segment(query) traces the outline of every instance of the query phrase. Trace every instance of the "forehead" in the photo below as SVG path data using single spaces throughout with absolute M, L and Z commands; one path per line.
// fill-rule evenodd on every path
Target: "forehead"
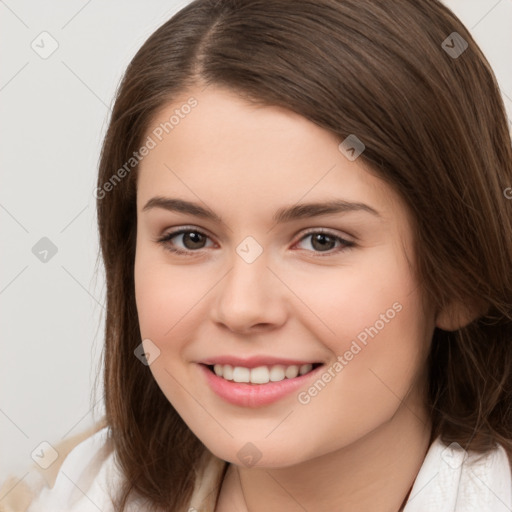
M 141 160 L 138 171 L 138 211 L 153 195 L 172 195 L 194 200 L 203 199 L 215 209 L 219 208 L 240 215 L 252 209 L 261 213 L 262 205 L 274 210 L 285 204 L 338 198 L 368 203 L 388 218 L 400 214 L 400 200 L 391 188 L 371 172 L 362 159 L 348 160 L 338 147 L 342 139 L 296 113 L 280 107 L 253 105 L 231 91 L 210 86 L 203 90 L 197 88 L 184 93 L 158 111 L 147 129 L 145 140 L 151 138 L 155 147 Z

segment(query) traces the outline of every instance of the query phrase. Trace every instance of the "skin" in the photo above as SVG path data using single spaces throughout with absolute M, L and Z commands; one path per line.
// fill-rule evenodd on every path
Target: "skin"
M 413 234 L 407 209 L 397 194 L 365 166 L 361 158 L 350 162 L 337 148 L 342 140 L 297 114 L 281 108 L 254 106 L 224 88 L 197 86 L 166 107 L 154 118 L 151 128 L 168 119 L 192 95 L 199 103 L 140 163 L 137 193 L 137 238 L 135 268 L 136 300 L 142 339 L 150 339 L 161 352 L 149 367 L 162 391 L 193 432 L 214 455 L 231 463 L 221 489 L 217 511 L 268 512 L 287 510 L 398 511 L 424 460 L 432 427 L 425 407 L 426 363 L 434 327 L 453 328 L 454 310 L 434 314 L 423 302 L 411 267 Z M 236 354 L 242 357 L 263 354 L 325 362 L 327 368 L 349 349 L 353 340 L 397 302 L 403 307 L 307 405 L 299 403 L 296 392 L 261 408 L 245 408 L 227 403 L 207 386 L 197 363 L 211 355 Z M 275 225 L 271 216 L 279 208 L 305 202 L 321 202 L 336 198 L 365 203 L 381 213 L 379 217 L 362 211 L 317 216 Z M 224 220 L 220 223 L 189 214 L 154 208 L 142 211 L 153 196 L 175 197 L 208 206 Z M 188 251 L 191 256 L 174 254 L 156 239 L 183 226 L 206 233 L 201 239 L 178 235 L 166 244 Z M 236 253 L 236 247 L 249 235 L 263 247 L 263 253 L 250 265 Z M 304 232 L 311 228 L 321 228 L 356 244 L 347 249 L 330 237 L 324 249 Z M 262 454 L 255 466 L 247 467 L 237 456 L 238 451 L 250 441 Z

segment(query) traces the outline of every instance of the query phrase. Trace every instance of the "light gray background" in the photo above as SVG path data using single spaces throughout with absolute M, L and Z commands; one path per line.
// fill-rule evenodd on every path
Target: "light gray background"
M 0 125 L 2 142 L 0 203 L 1 237 L 0 295 L 1 321 L 0 415 L 0 481 L 9 473 L 22 475 L 32 462 L 30 455 L 43 440 L 54 444 L 87 428 L 103 411 L 101 374 L 95 403 L 92 391 L 102 347 L 105 295 L 104 276 L 101 263 L 95 275 L 98 241 L 96 227 L 94 190 L 100 147 L 116 87 L 129 61 L 151 33 L 188 2 L 156 0 L 146 1 L 90 1 L 48 2 L 0 0 Z M 446 0 L 447 4 L 471 31 L 495 70 L 509 114 L 512 119 L 512 0 Z M 43 237 L 50 238 L 58 252 L 44 263 L 33 254 L 32 247 Z M 41 51 L 50 49 L 50 38 L 39 35 L 46 30 L 57 41 L 58 49 L 45 60 L 30 47 L 34 39 Z

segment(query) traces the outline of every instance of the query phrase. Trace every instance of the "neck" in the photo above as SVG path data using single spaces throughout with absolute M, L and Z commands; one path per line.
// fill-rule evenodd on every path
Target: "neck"
M 350 444 L 340 449 L 290 467 L 265 469 L 229 465 L 220 493 L 216 512 L 235 510 L 242 512 L 280 512 L 293 509 L 318 510 L 348 510 L 352 512 L 398 512 L 402 510 L 431 442 L 431 422 L 425 410 L 404 402 L 389 421 Z

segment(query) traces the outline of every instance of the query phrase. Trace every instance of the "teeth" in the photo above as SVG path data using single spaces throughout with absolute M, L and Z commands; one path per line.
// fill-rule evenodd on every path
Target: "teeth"
M 296 365 L 287 366 L 279 365 L 275 365 L 271 367 L 263 366 L 250 369 L 243 367 L 227 365 L 215 364 L 213 369 L 216 375 L 230 381 L 243 383 L 264 384 L 268 383 L 269 381 L 276 382 L 284 380 L 286 378 L 291 379 L 300 375 L 304 375 L 312 370 L 312 364 L 308 363 L 300 366 Z
M 250 376 L 251 371 L 247 368 L 241 367 L 234 367 L 233 370 L 233 381 L 238 382 L 243 382 L 247 383 L 250 382 L 251 374 Z
M 269 370 L 265 365 L 260 367 L 252 368 L 250 371 L 250 380 L 248 377 L 248 381 L 255 384 L 265 384 L 269 382 Z M 249 369 L 245 369 L 248 373 L 249 373 Z
M 223 377 L 227 380 L 233 380 L 233 369 L 231 366 L 227 365 L 227 367 L 222 370 Z
M 299 375 L 303 375 L 306 373 L 310 372 L 313 368 L 313 364 L 309 363 L 307 364 L 301 365 L 299 369 Z
M 286 378 L 290 378 L 289 379 L 297 377 L 297 376 L 299 372 L 299 367 L 295 365 L 293 365 L 286 368 L 285 373 Z
M 269 380 L 275 382 L 283 380 L 285 377 L 285 367 L 281 365 L 277 365 L 272 367 L 269 373 Z

